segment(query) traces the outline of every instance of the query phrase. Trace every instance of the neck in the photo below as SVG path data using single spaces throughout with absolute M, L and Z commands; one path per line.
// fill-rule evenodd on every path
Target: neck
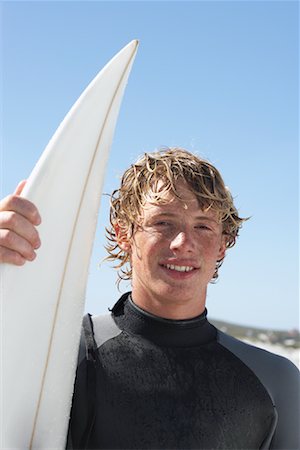
M 205 310 L 206 291 L 203 296 L 196 295 L 192 300 L 185 299 L 163 298 L 156 297 L 149 295 L 140 295 L 133 287 L 132 294 L 132 300 L 136 305 L 145 311 L 158 317 L 175 320 L 186 320 L 194 318 L 202 314 Z

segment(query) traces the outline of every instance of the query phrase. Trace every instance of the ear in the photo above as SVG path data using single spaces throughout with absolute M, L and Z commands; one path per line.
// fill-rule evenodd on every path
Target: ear
M 227 239 L 225 235 L 223 234 L 221 238 L 220 249 L 219 247 L 218 257 L 218 261 L 220 261 L 224 259 L 226 253 L 226 249 Z
M 128 253 L 132 252 L 131 251 L 131 247 L 130 240 L 127 233 L 126 232 L 119 224 L 115 224 L 114 228 L 117 240 L 118 246 L 124 251 Z

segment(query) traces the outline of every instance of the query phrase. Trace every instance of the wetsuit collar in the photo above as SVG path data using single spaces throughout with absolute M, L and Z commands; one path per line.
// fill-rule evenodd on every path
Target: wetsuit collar
M 174 320 L 162 318 L 145 311 L 136 305 L 135 305 L 129 293 L 123 295 L 113 308 L 112 310 L 115 320 L 120 328 L 132 334 L 136 334 L 154 342 L 162 346 L 173 347 L 193 347 L 205 344 L 216 339 L 216 329 L 206 319 L 207 309 L 201 315 L 189 320 Z

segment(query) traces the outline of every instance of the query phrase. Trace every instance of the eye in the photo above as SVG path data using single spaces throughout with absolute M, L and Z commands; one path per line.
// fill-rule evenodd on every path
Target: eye
M 167 226 L 171 225 L 169 222 L 165 221 L 159 221 L 155 223 L 156 226 L 160 226 L 164 227 L 162 226 Z
M 198 224 L 200 225 L 196 225 L 195 228 L 197 229 L 211 231 L 211 228 L 209 226 L 202 224 Z

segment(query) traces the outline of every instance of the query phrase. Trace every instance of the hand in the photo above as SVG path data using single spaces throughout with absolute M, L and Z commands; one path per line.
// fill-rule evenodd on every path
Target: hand
M 41 223 L 41 219 L 38 211 L 33 203 L 24 198 L 19 197 L 27 181 L 21 181 L 13 194 L 6 197 L 0 201 L 0 263 L 9 263 L 20 266 L 26 262 L 34 260 L 36 256 L 35 250 L 41 245 L 39 235 L 35 227 Z

